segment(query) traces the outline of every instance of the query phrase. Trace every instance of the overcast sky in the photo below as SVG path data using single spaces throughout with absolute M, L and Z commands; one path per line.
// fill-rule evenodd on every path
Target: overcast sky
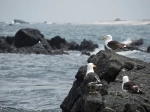
M 150 0 L 0 0 L 0 21 L 5 21 L 9 22 L 13 20 L 14 19 L 22 19 L 29 22 L 41 22 L 45 21 L 56 22 L 84 22 L 105 21 L 111 21 L 117 18 L 119 18 L 123 20 L 137 20 L 150 19 Z

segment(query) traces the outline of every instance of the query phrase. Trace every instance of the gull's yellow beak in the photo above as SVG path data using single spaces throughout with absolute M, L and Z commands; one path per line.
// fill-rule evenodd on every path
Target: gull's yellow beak
M 93 68 L 96 68 L 96 65 L 93 65 Z
M 104 38 L 101 38 L 101 40 L 106 40 L 106 37 L 102 37 Z

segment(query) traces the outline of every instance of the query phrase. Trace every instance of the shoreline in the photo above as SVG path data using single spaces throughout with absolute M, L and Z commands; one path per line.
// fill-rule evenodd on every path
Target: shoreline
M 143 21 L 145 20 L 133 21 L 127 21 L 123 20 L 125 21 L 98 21 L 85 23 L 85 24 L 89 24 L 100 25 L 150 25 L 150 20 L 145 21 L 147 20 Z
M 122 20 L 118 21 L 97 21 L 93 22 L 95 21 L 91 22 L 51 22 L 51 24 L 49 24 L 49 21 L 48 23 L 40 22 L 31 22 L 27 24 L 44 24 L 53 25 L 55 24 L 60 25 L 58 24 L 63 25 L 67 25 L 65 24 L 70 25 L 150 25 L 150 20 L 137 20 L 129 21 L 125 20 Z M 23 23 L 16 23 L 2 22 L 0 20 L 0 24 L 7 24 L 11 25 L 16 24 L 25 24 Z

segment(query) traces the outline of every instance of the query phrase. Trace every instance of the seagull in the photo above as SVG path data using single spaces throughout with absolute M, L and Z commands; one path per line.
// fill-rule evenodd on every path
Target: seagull
M 92 63 L 88 63 L 87 66 L 87 71 L 85 76 L 84 79 L 88 84 L 90 87 L 90 92 L 89 93 L 97 93 L 96 89 L 94 86 L 95 90 L 92 92 L 91 87 L 93 85 L 99 84 L 99 86 L 102 86 L 99 76 L 95 73 L 94 72 L 93 68 L 97 68 L 95 67 L 97 66 Z
M 123 48 L 127 47 L 126 44 L 113 40 L 111 35 L 107 35 L 103 37 L 102 40 L 105 40 L 105 48 L 109 50 L 113 50 L 121 48 Z
M 138 85 L 135 84 L 135 82 L 129 81 L 129 77 L 127 76 L 123 76 L 122 90 L 125 92 L 135 94 L 144 94 L 141 89 L 140 89 Z M 128 98 L 129 98 L 129 97 L 128 96 Z

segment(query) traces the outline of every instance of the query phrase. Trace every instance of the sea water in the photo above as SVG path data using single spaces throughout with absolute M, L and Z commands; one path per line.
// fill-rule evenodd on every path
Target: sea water
M 69 92 L 69 91 L 72 86 L 74 80 L 76 80 L 75 76 L 79 68 L 83 65 L 87 64 L 87 60 L 90 56 L 83 55 L 78 51 L 68 51 L 70 55 L 53 55 L 31 54 L 27 55 L 21 54 L 5 54 L 1 53 L 0 56 L 0 112 L 33 112 L 31 111 L 38 112 L 61 112 L 60 105 Z M 99 45 L 99 48 L 95 49 L 95 51 L 90 53 L 95 54 L 101 50 L 104 50 L 104 41 L 100 40 L 103 36 L 108 35 L 112 35 L 113 39 L 122 42 L 127 42 L 131 40 L 134 40 L 142 38 L 144 39 L 144 44 L 138 48 L 145 50 L 150 46 L 150 40 L 149 42 L 150 34 L 150 25 L 92 25 L 70 24 L 49 24 L 51 25 L 45 24 L 15 24 L 11 26 L 7 24 L 0 24 L 0 36 L 14 36 L 17 31 L 22 28 L 35 28 L 40 30 L 42 34 L 44 34 L 45 38 L 50 39 L 58 35 L 70 42 L 73 41 L 80 43 L 85 39 L 90 40 Z M 118 54 L 127 56 L 132 58 L 136 58 L 146 62 L 150 62 L 150 53 L 142 52 L 134 50 L 135 51 L 128 51 L 118 52 Z

